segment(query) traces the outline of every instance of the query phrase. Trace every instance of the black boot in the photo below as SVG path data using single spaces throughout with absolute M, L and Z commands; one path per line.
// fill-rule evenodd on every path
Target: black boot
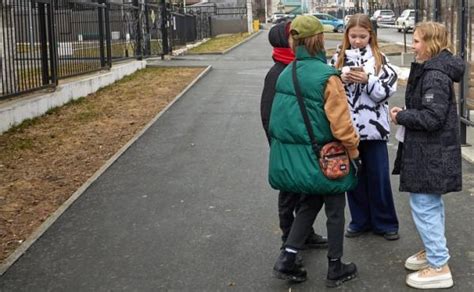
M 295 261 L 295 265 L 300 268 L 303 268 L 304 264 L 303 262 L 303 258 L 301 254 L 302 253 L 297 253 L 296 256 Z M 285 249 L 285 243 L 284 241 L 280 249 L 282 251 L 286 250 Z
M 273 273 L 276 278 L 285 280 L 289 280 L 297 282 L 302 282 L 306 280 L 306 274 L 307 276 L 306 270 L 300 266 L 296 263 L 297 254 L 288 252 L 284 250 L 282 250 L 280 255 L 277 260 L 273 268 Z
M 357 277 L 357 266 L 353 263 L 347 263 L 349 264 L 342 263 L 340 259 L 329 259 L 327 279 L 326 282 L 326 286 L 330 288 L 340 286 L 343 282 L 348 281 L 356 277 Z

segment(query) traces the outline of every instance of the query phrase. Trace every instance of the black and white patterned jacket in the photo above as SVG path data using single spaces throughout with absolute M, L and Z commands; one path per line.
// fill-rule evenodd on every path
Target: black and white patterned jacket
M 365 71 L 369 76 L 367 84 L 359 84 L 353 83 L 345 84 L 345 90 L 351 110 L 354 125 L 360 136 L 360 140 L 388 140 L 390 131 L 388 101 L 389 97 L 395 93 L 397 86 L 397 74 L 394 68 L 390 64 L 385 55 L 382 55 L 382 65 L 378 74 L 375 74 L 375 60 L 370 47 L 369 45 L 362 49 L 354 49 L 346 50 L 345 55 L 344 64 L 341 71 L 344 72 L 352 66 L 363 66 Z M 329 63 L 334 67 L 340 51 L 339 47 L 336 53 Z

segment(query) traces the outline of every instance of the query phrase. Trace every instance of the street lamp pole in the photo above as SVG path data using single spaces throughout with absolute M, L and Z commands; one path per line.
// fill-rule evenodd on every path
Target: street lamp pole
M 264 0 L 265 17 L 264 23 L 266 24 L 267 23 L 268 13 L 268 6 L 267 1 L 269 0 Z
M 247 16 L 248 32 L 251 33 L 253 32 L 253 23 L 252 6 L 252 2 L 251 0 L 247 0 Z
M 345 4 L 346 0 L 342 0 L 343 4 L 342 2 L 343 12 L 342 14 L 343 24 L 344 29 L 346 25 L 345 20 Z

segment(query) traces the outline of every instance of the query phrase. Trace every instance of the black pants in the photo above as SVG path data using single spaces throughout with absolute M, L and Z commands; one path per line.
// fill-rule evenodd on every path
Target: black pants
M 325 206 L 325 211 L 327 218 L 326 227 L 327 225 L 328 243 L 328 258 L 341 258 L 343 254 L 343 244 L 345 219 L 344 214 L 345 202 L 345 196 L 342 192 L 342 194 L 322 196 L 323 195 L 301 195 L 300 205 L 293 223 L 287 240 L 284 246 L 298 250 L 303 249 L 305 241 L 310 231 L 310 228 L 323 205 Z
M 282 240 L 284 244 L 287 239 L 289 234 L 295 217 L 294 214 L 298 211 L 299 207 L 299 203 L 301 199 L 301 194 L 297 193 L 293 193 L 280 191 L 278 201 L 278 209 L 280 229 L 282 230 Z M 314 230 L 311 223 L 310 232 L 308 235 L 314 233 Z

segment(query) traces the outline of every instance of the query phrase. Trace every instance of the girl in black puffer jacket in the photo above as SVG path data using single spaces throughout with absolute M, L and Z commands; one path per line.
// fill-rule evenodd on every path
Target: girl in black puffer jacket
M 464 72 L 464 63 L 462 59 L 451 54 L 447 30 L 444 25 L 433 22 L 424 22 L 417 25 L 413 37 L 413 46 L 417 62 L 412 64 L 406 92 L 406 110 L 397 107 L 391 108 L 391 117 L 393 122 L 405 127 L 405 133 L 403 139 L 403 148 L 399 148 L 397 165 L 400 172 L 400 191 L 410 192 L 410 202 L 413 219 L 424 245 L 424 249 L 407 259 L 405 263 L 405 268 L 419 271 L 408 275 L 406 281 L 409 286 L 422 289 L 451 287 L 453 282 L 450 270 L 447 264 L 450 257 L 445 235 L 444 206 L 442 194 L 462 190 L 461 155 L 459 132 L 459 120 L 453 86 L 453 82 L 460 82 Z

